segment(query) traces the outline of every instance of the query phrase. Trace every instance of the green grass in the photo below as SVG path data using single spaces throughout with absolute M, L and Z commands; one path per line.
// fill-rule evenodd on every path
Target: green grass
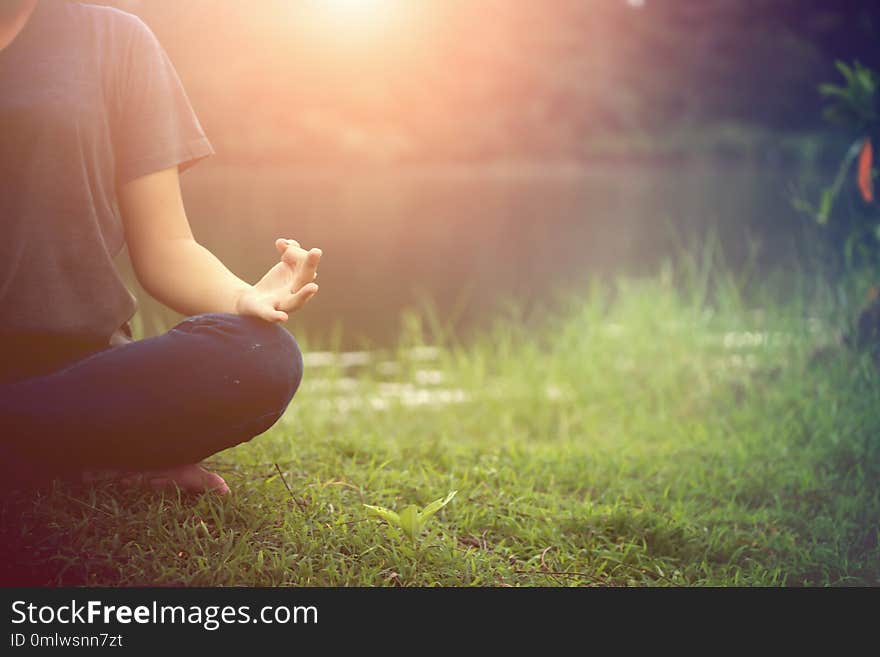
M 288 415 L 269 432 L 210 461 L 234 489 L 228 499 L 194 498 L 58 484 L 49 492 L 6 502 L 3 541 L 21 549 L 16 571 L 49 584 L 126 585 L 393 586 L 880 585 L 880 376 L 869 357 L 833 347 L 816 358 L 816 347 L 832 344 L 852 314 L 841 291 L 803 285 L 785 300 L 768 294 L 762 311 L 747 310 L 740 297 L 749 290 L 752 308 L 765 290 L 731 278 L 709 286 L 707 268 L 694 267 L 681 295 L 668 274 L 651 281 L 630 281 L 572 296 L 550 316 L 509 311 L 470 345 L 458 345 L 439 322 L 407 314 L 408 331 L 396 354 L 378 354 L 356 367 L 312 364 Z M 418 545 L 413 545 L 366 512 L 364 503 L 396 508 L 433 501 L 456 489 L 459 495 L 433 519 Z M 426 336 L 445 347 L 432 359 L 417 359 Z

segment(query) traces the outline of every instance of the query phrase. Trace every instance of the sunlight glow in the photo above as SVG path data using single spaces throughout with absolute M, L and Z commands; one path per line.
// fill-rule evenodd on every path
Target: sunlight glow
M 326 21 L 335 24 L 336 29 L 341 29 L 351 33 L 358 31 L 368 32 L 387 28 L 398 20 L 405 3 L 401 0 L 312 0 L 313 11 Z
M 351 19 L 362 18 L 388 10 L 390 5 L 394 4 L 388 0 L 324 0 L 320 3 L 330 12 L 350 17 Z

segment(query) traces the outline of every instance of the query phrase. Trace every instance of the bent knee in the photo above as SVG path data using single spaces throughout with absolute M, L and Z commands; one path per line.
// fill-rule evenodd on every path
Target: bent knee
M 258 318 L 229 314 L 215 313 L 192 317 L 179 325 L 178 329 L 195 333 L 209 334 L 212 338 L 211 342 L 218 347 L 218 358 L 229 365 L 229 371 L 238 373 L 233 380 L 247 381 L 246 389 L 253 392 L 281 413 L 291 401 L 301 382 L 303 374 L 303 357 L 296 338 L 280 325 L 267 322 Z
M 303 374 L 303 359 L 301 351 L 295 337 L 280 325 L 249 317 L 236 317 L 243 324 L 241 346 L 246 359 L 251 361 L 251 365 L 257 367 L 263 379 L 263 384 L 271 388 L 283 407 L 287 406 L 299 387 Z

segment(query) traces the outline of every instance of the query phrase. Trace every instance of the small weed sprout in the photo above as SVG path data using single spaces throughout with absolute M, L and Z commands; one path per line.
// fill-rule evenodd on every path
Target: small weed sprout
M 390 525 L 401 529 L 410 539 L 413 543 L 417 543 L 427 520 L 450 502 L 456 494 L 457 490 L 449 493 L 446 497 L 438 499 L 430 503 L 420 510 L 416 505 L 408 505 L 399 513 L 383 507 L 365 504 L 366 509 L 374 515 L 384 520 Z

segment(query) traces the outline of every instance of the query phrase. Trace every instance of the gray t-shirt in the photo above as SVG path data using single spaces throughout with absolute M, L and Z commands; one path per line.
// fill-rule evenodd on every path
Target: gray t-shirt
M 124 232 L 116 200 L 117 185 L 177 164 L 182 170 L 213 152 L 192 109 L 171 62 L 150 29 L 137 17 L 116 9 L 63 0 L 40 0 L 27 24 L 11 44 L 0 52 L 0 219 L 4 235 L 0 243 L 0 357 L 20 348 L 21 340 L 33 345 L 33 338 L 106 345 L 112 333 L 131 318 L 137 307 L 113 263 L 124 246 Z

